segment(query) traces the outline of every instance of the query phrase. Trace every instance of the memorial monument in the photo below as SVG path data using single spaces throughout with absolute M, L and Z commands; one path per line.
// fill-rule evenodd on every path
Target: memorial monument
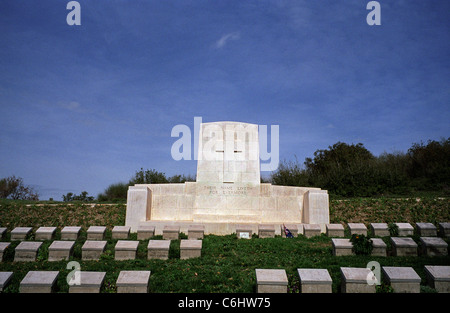
M 256 231 L 258 224 L 282 225 L 287 224 L 320 224 L 323 232 L 329 221 L 329 205 L 327 191 L 319 188 L 303 187 L 279 186 L 268 183 L 260 183 L 260 166 L 258 125 L 238 122 L 215 122 L 200 124 L 197 174 L 196 182 L 189 182 L 173 184 L 139 184 L 129 187 L 127 201 L 126 226 L 131 226 L 131 231 L 136 232 L 139 226 L 155 226 L 156 232 L 160 234 L 165 225 L 179 225 L 182 231 L 190 225 L 201 224 L 205 226 L 205 234 L 214 234 L 221 235 L 234 233 L 237 225 L 246 224 L 252 225 Z

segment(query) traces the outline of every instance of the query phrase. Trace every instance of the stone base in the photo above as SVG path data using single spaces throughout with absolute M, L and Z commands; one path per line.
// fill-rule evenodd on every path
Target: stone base
M 202 241 L 203 240 L 181 240 L 180 245 L 180 259 L 185 259 L 201 257 Z
M 193 240 L 200 240 L 204 238 L 205 227 L 202 225 L 190 225 L 188 229 L 188 239 Z
M 153 226 L 139 226 L 139 227 L 137 230 L 137 239 L 140 240 L 145 240 L 149 239 L 155 235 L 155 227 Z
M 32 228 L 30 227 L 17 227 L 13 229 L 10 234 L 11 241 L 20 240 L 26 240 L 29 235 L 31 234 L 32 230 Z
M 328 237 L 343 237 L 345 236 L 344 232 L 344 228 L 342 224 L 327 224 L 326 227 L 326 233 Z
M 132 229 L 128 226 L 114 226 L 112 232 L 112 239 L 128 239 L 130 233 L 130 229 Z
M 341 267 L 341 276 L 342 274 L 341 283 L 341 293 L 375 293 L 376 289 L 375 284 L 371 285 L 367 284 L 368 278 L 370 282 L 373 277 L 373 273 L 370 269 L 364 268 L 355 268 Z
M 338 256 L 352 255 L 353 253 L 352 249 L 353 247 L 352 243 L 351 243 L 350 239 L 342 238 L 332 238 L 333 255 Z
M 13 272 L 0 272 L 0 292 L 2 292 L 7 286 L 11 280 L 14 274 Z
M 3 256 L 6 249 L 10 246 L 10 242 L 0 242 L 0 262 L 4 261 L 3 260 Z
M 304 224 L 303 227 L 304 234 L 307 238 L 311 238 L 315 236 L 320 236 L 321 234 L 321 226 L 318 224 Z
M 347 224 L 350 232 L 350 235 L 358 234 L 362 235 L 367 236 L 367 227 L 362 223 L 349 223 Z
M 442 238 L 434 237 L 420 237 L 421 247 L 421 253 L 422 255 L 433 256 L 447 256 L 448 254 L 448 245 Z
M 115 248 L 115 260 L 131 260 L 136 258 L 138 245 L 139 245 L 139 241 L 138 241 L 119 240 L 116 245 Z
M 373 236 L 382 237 L 390 236 L 390 232 L 387 223 L 371 223 L 370 225 L 370 229 L 373 235 Z
M 240 225 L 236 226 L 236 234 L 238 239 L 251 239 L 252 237 L 252 227 L 249 225 Z
M 106 227 L 104 226 L 92 226 L 88 228 L 87 233 L 87 240 L 103 240 L 105 239 Z
M 407 223 L 395 223 L 396 226 L 397 224 L 398 230 L 398 236 L 402 236 L 400 237 L 407 236 L 412 236 L 414 232 L 414 229 L 411 224 Z
M 297 269 L 300 281 L 300 293 L 332 293 L 332 281 L 331 277 L 326 269 Z
M 51 293 L 59 273 L 58 271 L 29 271 L 23 279 L 20 284 L 19 291 L 21 293 Z
M 412 267 L 384 267 L 383 265 L 382 269 L 385 279 L 391 286 L 396 293 L 420 293 L 420 283 L 421 279 L 419 275 L 416 273 Z
M 439 234 L 441 237 L 445 237 L 449 238 L 450 236 L 450 222 L 446 222 L 442 223 L 439 223 Z
M 436 237 L 437 235 L 437 228 L 431 223 L 416 223 L 416 226 L 417 232 L 420 236 L 429 237 Z
M 151 273 L 150 271 L 121 271 L 118 278 L 116 282 L 117 289 L 117 293 L 148 293 L 149 286 L 148 284 Z
M 61 231 L 61 240 L 77 240 L 79 236 L 81 229 L 81 227 L 77 226 L 65 226 Z
M 32 262 L 35 261 L 39 250 L 42 244 L 42 242 L 40 242 L 22 241 L 15 249 L 14 261 Z
M 287 287 L 288 281 L 287 276 L 285 270 L 281 269 L 255 269 L 256 275 L 257 293 L 287 293 Z
M 49 246 L 48 250 L 49 252 L 48 257 L 48 261 L 53 261 L 68 260 L 71 256 L 72 254 L 75 241 L 55 241 Z
M 56 227 L 39 227 L 35 233 L 35 240 L 43 240 L 41 241 L 48 240 L 53 240 L 56 231 Z
M 427 279 L 428 285 L 433 288 L 440 293 L 450 293 L 450 266 L 435 266 L 428 265 L 424 266 Z
M 393 255 L 396 256 L 417 256 L 418 254 L 418 250 L 417 252 L 418 247 L 417 245 L 412 238 L 407 238 L 391 237 L 392 249 Z
M 169 256 L 170 240 L 149 240 L 148 247 L 148 253 L 147 255 L 148 259 L 159 259 L 164 260 L 168 259 Z
M 105 241 L 87 240 L 82 247 L 82 260 L 99 260 L 102 253 L 103 253 L 106 246 L 107 242 Z
M 371 238 L 371 239 L 373 243 L 373 249 L 371 253 L 372 256 L 381 256 L 386 257 L 387 255 L 387 246 L 384 241 L 380 238 Z
M 179 239 L 180 227 L 175 225 L 167 225 L 169 226 L 165 226 L 163 230 L 163 239 L 166 240 L 177 240 Z
M 74 283 L 70 285 L 69 289 L 69 293 L 99 293 L 105 277 L 106 272 L 98 272 L 81 271 L 79 274 L 79 281 Z M 76 277 L 76 275 L 73 276 Z
M 273 225 L 267 224 L 263 224 L 258 226 L 258 234 L 259 238 L 274 238 L 275 234 L 275 226 Z

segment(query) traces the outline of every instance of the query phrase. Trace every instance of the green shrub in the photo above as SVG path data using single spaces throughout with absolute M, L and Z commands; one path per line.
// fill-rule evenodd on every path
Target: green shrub
M 370 238 L 360 234 L 353 234 L 350 240 L 351 241 L 353 245 L 352 250 L 356 255 L 370 255 L 373 249 L 373 243 L 371 239 Z

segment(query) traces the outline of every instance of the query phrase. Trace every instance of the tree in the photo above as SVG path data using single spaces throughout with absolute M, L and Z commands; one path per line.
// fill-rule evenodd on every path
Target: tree
M 38 201 L 39 197 L 38 193 L 34 191 L 32 187 L 24 185 L 23 180 L 21 177 L 16 178 L 15 176 L 12 176 L 0 179 L 0 198 L 6 199 L 21 200 L 27 200 Z
M 94 200 L 94 197 L 92 196 L 88 196 L 88 192 L 87 191 L 83 191 L 80 195 L 76 195 L 70 192 L 65 195 L 62 196 L 64 202 L 77 201 L 85 202 L 89 202 Z

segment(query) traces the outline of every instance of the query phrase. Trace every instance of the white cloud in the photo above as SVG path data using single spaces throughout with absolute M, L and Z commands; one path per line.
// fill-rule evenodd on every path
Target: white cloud
M 220 49 L 224 47 L 227 43 L 228 41 L 232 40 L 236 40 L 240 39 L 240 32 L 238 31 L 239 32 L 234 32 L 223 35 L 219 40 L 217 40 L 214 46 L 216 49 Z

